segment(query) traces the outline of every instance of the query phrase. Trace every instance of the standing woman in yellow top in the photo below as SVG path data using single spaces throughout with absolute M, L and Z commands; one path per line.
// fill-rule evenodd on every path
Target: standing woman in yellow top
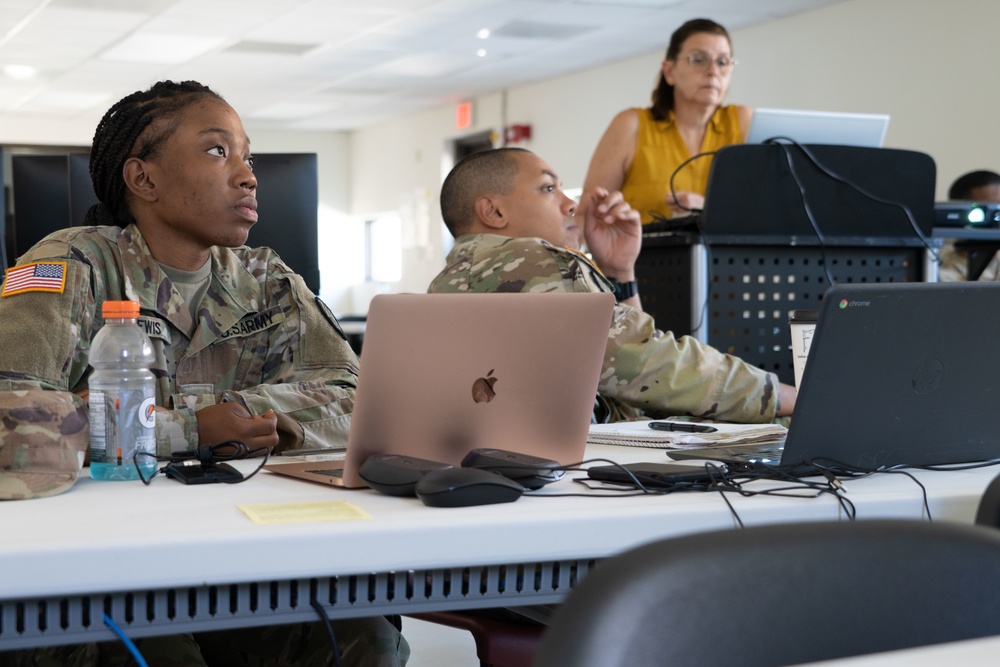
M 643 224 L 703 207 L 711 157 L 698 158 L 685 165 L 674 177 L 675 198 L 671 193 L 670 178 L 679 166 L 693 156 L 744 141 L 753 109 L 736 105 L 722 106 L 735 64 L 730 37 L 724 27 L 708 19 L 692 19 L 673 32 L 661 71 L 659 83 L 652 96 L 652 108 L 626 109 L 615 117 L 601 139 L 592 158 L 584 185 L 585 192 L 601 186 L 609 191 L 620 190 L 630 205 L 641 213 Z

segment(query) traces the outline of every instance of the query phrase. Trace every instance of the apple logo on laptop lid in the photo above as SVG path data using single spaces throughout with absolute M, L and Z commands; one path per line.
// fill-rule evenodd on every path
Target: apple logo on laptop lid
M 472 387 L 472 396 L 475 403 L 487 403 L 493 400 L 496 394 L 494 386 L 499 378 L 492 376 L 495 369 L 491 369 L 486 376 L 476 379 Z

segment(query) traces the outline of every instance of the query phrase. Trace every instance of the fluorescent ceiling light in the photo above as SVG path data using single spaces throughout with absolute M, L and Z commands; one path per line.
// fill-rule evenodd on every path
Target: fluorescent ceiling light
M 21 80 L 25 80 L 33 78 L 37 75 L 37 70 L 33 67 L 26 65 L 18 65 L 12 64 L 10 65 L 5 65 L 3 68 L 4 73 L 11 78 Z
M 496 37 L 557 40 L 574 38 L 595 29 L 589 26 L 580 26 L 565 24 L 554 24 L 517 20 L 513 20 L 493 30 L 491 34 Z
M 110 95 L 106 93 L 96 93 L 73 91 L 44 91 L 23 105 L 25 109 L 52 111 L 84 111 L 109 102 Z
M 590 5 L 607 5 L 625 7 L 652 8 L 662 9 L 669 8 L 684 4 L 685 0 L 573 0 L 575 4 Z
M 232 52 L 262 54 L 267 55 L 301 55 L 307 52 L 320 47 L 320 44 L 301 44 L 270 42 L 243 40 L 230 46 L 225 49 L 226 52 Z
M 100 59 L 124 62 L 163 64 L 180 64 L 220 47 L 226 40 L 224 38 L 188 35 L 135 33 L 101 54 Z
M 334 110 L 343 105 L 336 103 L 283 102 L 251 112 L 248 116 L 254 119 L 295 119 L 311 117 Z
M 397 59 L 377 68 L 377 74 L 383 76 L 391 75 L 408 77 L 429 78 L 448 76 L 469 68 L 470 64 L 452 54 L 424 52 Z

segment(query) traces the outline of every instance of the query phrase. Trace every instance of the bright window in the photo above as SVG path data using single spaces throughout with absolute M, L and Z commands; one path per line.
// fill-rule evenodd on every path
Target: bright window
M 402 234 L 400 217 L 395 214 L 388 214 L 375 218 L 365 221 L 366 245 L 366 280 L 373 282 L 397 282 L 401 280 L 402 266 Z

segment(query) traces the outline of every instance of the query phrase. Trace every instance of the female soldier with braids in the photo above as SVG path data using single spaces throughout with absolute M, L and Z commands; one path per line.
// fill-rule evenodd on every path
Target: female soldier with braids
M 250 228 L 257 220 L 252 153 L 239 116 L 218 94 L 197 82 L 163 82 L 123 98 L 108 111 L 96 129 L 90 160 L 91 177 L 99 202 L 88 213 L 86 225 L 51 233 L 18 260 L 18 266 L 41 265 L 50 273 L 42 288 L 4 283 L 0 307 L 5 342 L 0 348 L 0 391 L 55 392 L 70 396 L 79 408 L 87 391 L 89 343 L 102 324 L 101 307 L 105 300 L 131 299 L 140 302 L 140 320 L 154 344 L 157 385 L 156 443 L 160 454 L 233 439 L 278 450 L 346 441 L 359 363 L 330 311 L 270 249 L 245 247 Z M 315 660 L 291 661 L 283 657 L 291 645 L 294 653 L 314 644 L 320 652 L 329 652 L 326 632 L 318 624 L 201 635 L 146 640 L 154 654 L 158 643 L 175 658 L 158 664 L 203 664 L 186 652 L 202 653 L 213 664 L 242 665 L 328 664 L 325 657 L 309 654 Z M 409 650 L 397 629 L 384 618 L 337 623 L 345 664 L 397 666 Z M 112 664 L 88 647 L 72 647 L 80 661 L 61 655 L 52 664 Z M 0 654 L 0 664 L 50 664 L 19 652 L 27 662 L 7 662 L 17 654 Z

